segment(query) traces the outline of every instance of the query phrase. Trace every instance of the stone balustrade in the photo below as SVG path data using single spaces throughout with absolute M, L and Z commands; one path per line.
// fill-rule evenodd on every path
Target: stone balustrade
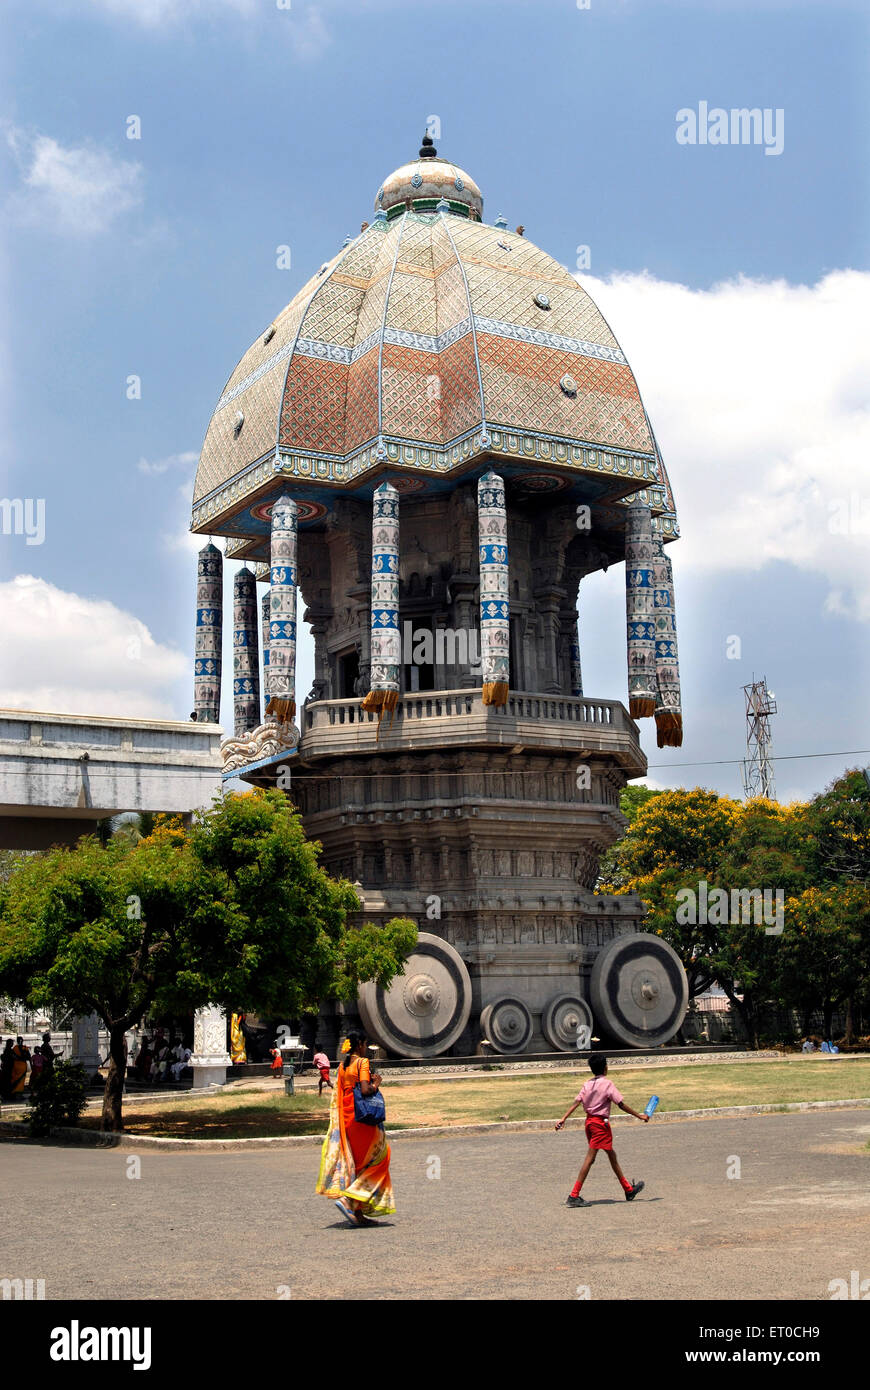
M 506 707 L 483 706 L 481 690 L 466 689 L 409 693 L 402 696 L 392 717 L 384 715 L 379 732 L 377 715 L 363 710 L 359 699 L 325 700 L 305 704 L 301 716 L 302 733 L 299 749 L 302 760 L 339 753 L 372 752 L 376 746 L 390 752 L 462 745 L 490 747 L 502 745 L 512 748 L 614 754 L 635 777 L 647 770 L 636 727 L 621 702 L 523 692 L 510 693 Z

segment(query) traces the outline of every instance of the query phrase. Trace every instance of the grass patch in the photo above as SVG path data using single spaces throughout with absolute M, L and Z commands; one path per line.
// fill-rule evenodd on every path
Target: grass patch
M 756 1104 L 784 1105 L 805 1100 L 844 1099 L 870 1095 L 870 1058 L 841 1065 L 835 1059 L 811 1060 L 660 1067 L 620 1067 L 610 1074 L 629 1104 L 641 1111 L 651 1093 L 660 1095 L 660 1111 Z M 510 1076 L 500 1075 L 451 1080 L 435 1078 L 397 1087 L 384 1086 L 389 1129 L 511 1120 L 558 1118 L 567 1109 L 589 1072 Z M 127 1133 L 184 1138 L 242 1138 L 325 1133 L 330 1098 L 306 1092 L 290 1097 L 276 1088 L 276 1092 L 238 1092 L 194 1098 L 189 1094 L 156 1099 L 127 1107 L 124 1123 Z M 99 1128 L 99 1113 L 93 1112 L 82 1119 L 86 1127 Z M 570 1124 L 582 1123 L 582 1112 L 576 1112 Z

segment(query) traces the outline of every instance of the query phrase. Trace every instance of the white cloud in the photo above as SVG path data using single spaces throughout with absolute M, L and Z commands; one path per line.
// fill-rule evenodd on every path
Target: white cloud
M 265 18 L 274 24 L 276 41 L 286 38 L 295 56 L 303 61 L 314 61 L 322 55 L 332 40 L 325 21 L 322 0 L 89 0 L 90 8 L 111 18 L 130 21 L 149 31 L 173 30 L 180 25 L 202 20 L 213 21 L 238 16 L 248 21 Z M 56 3 L 68 4 L 70 0 L 56 0 Z
M 120 159 L 91 144 L 65 147 L 48 135 L 30 135 L 14 127 L 7 131 L 7 141 L 20 165 L 24 187 L 13 193 L 10 200 L 11 211 L 25 223 L 45 226 L 56 232 L 89 235 L 104 231 L 121 215 L 142 204 L 142 168 L 137 162 Z
M 91 8 L 112 18 L 131 21 L 148 30 L 171 29 L 180 24 L 201 20 L 215 21 L 235 15 L 248 20 L 266 18 L 281 27 L 275 30 L 276 39 L 286 37 L 295 55 L 304 61 L 311 61 L 320 57 L 331 41 L 320 0 L 89 0 Z
M 191 472 L 198 459 L 198 454 L 193 451 L 187 451 L 170 455 L 164 458 L 150 462 L 143 457 L 139 459 L 137 467 L 140 472 L 150 476 L 162 475 L 171 469 L 183 468 Z M 187 496 L 187 487 L 190 485 L 186 485 L 185 496 Z
M 208 542 L 209 538 L 202 534 L 190 532 L 187 519 L 190 514 L 190 510 L 194 479 L 194 470 L 190 471 L 189 477 L 177 488 L 178 516 L 183 519 L 180 524 L 163 533 L 163 546 L 170 552 L 182 552 L 195 556 Z M 219 548 L 224 549 L 223 542 L 219 542 Z M 194 462 L 198 458 L 197 454 L 192 456 Z
M 125 19 L 131 19 L 145 27 L 156 27 L 185 18 L 206 14 L 212 16 L 221 11 L 230 11 L 245 15 L 253 14 L 257 0 L 89 0 L 91 8 Z
M 680 572 L 756 571 L 776 559 L 823 576 L 829 585 L 826 609 L 870 621 L 870 477 L 870 339 L 862 329 L 870 311 L 870 273 L 836 270 L 812 287 L 742 278 L 699 291 L 644 275 L 616 275 L 607 280 L 578 276 L 606 315 L 634 370 L 673 483 L 683 538 L 673 553 Z
M 42 579 L 28 575 L 0 584 L 0 630 L 3 634 L 4 659 L 0 679 L 0 707 L 67 713 L 86 713 L 145 718 L 178 718 L 177 701 L 172 696 L 173 683 L 189 674 L 189 660 L 183 653 L 156 642 L 145 624 L 108 601 L 86 598 L 64 591 Z
M 303 11 L 300 17 L 293 16 L 292 26 L 288 28 L 288 36 L 296 56 L 305 61 L 312 61 L 320 57 L 330 44 L 331 39 L 320 9 L 313 6 Z

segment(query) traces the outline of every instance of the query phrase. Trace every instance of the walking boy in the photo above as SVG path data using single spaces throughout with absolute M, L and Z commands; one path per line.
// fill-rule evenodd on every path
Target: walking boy
M 621 1110 L 645 1122 L 649 1121 L 649 1115 L 639 1113 L 624 1103 L 622 1095 L 607 1077 L 607 1058 L 601 1054 L 593 1054 L 589 1059 L 589 1066 L 594 1076 L 584 1084 L 573 1105 L 554 1127 L 558 1131 L 562 1129 L 570 1116 L 581 1103 L 586 1113 L 585 1131 L 589 1147 L 576 1182 L 566 1201 L 566 1206 L 577 1207 L 588 1205 L 579 1193 L 600 1149 L 606 1152 L 612 1168 L 624 1191 L 626 1200 L 631 1201 L 644 1187 L 644 1181 L 629 1182 L 623 1173 L 613 1149 L 612 1135 L 609 1120 L 611 1102 L 616 1103 Z
M 320 1079 L 318 1085 L 318 1094 L 321 1096 L 324 1082 L 329 1090 L 333 1090 L 333 1085 L 330 1080 L 330 1063 L 329 1059 L 323 1051 L 319 1049 L 319 1045 L 315 1043 L 315 1052 L 313 1058 L 313 1063 L 318 1069 L 320 1073 Z

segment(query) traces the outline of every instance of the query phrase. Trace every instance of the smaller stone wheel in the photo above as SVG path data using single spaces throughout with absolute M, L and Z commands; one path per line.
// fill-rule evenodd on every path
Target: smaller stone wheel
M 598 1027 L 619 1045 L 631 1047 L 656 1047 L 669 1041 L 681 1025 L 688 1005 L 688 989 L 686 973 L 676 952 L 658 936 L 645 933 L 630 933 L 616 938 L 603 948 L 595 959 L 590 979 L 590 998 Z
M 522 1052 L 528 1047 L 533 1031 L 531 1014 L 523 1002 L 515 997 L 503 997 L 487 1005 L 482 1011 L 480 1017 L 480 1027 L 486 1039 L 502 1054 L 512 1054 Z
M 588 1004 L 578 996 L 567 994 L 560 994 L 553 997 L 547 1004 L 542 1016 L 542 1030 L 546 1038 L 557 1051 L 574 1051 L 577 1047 L 577 1031 L 579 1026 L 584 1025 L 588 1027 L 591 1035 L 593 1026 L 593 1016 Z
M 404 971 L 387 990 L 372 982 L 361 984 L 356 1004 L 369 1039 L 396 1055 L 416 1058 L 433 1057 L 445 1052 L 458 1040 L 468 1021 L 471 1008 L 471 982 L 463 959 L 450 944 L 432 934 L 420 932 L 415 950 L 405 963 Z

